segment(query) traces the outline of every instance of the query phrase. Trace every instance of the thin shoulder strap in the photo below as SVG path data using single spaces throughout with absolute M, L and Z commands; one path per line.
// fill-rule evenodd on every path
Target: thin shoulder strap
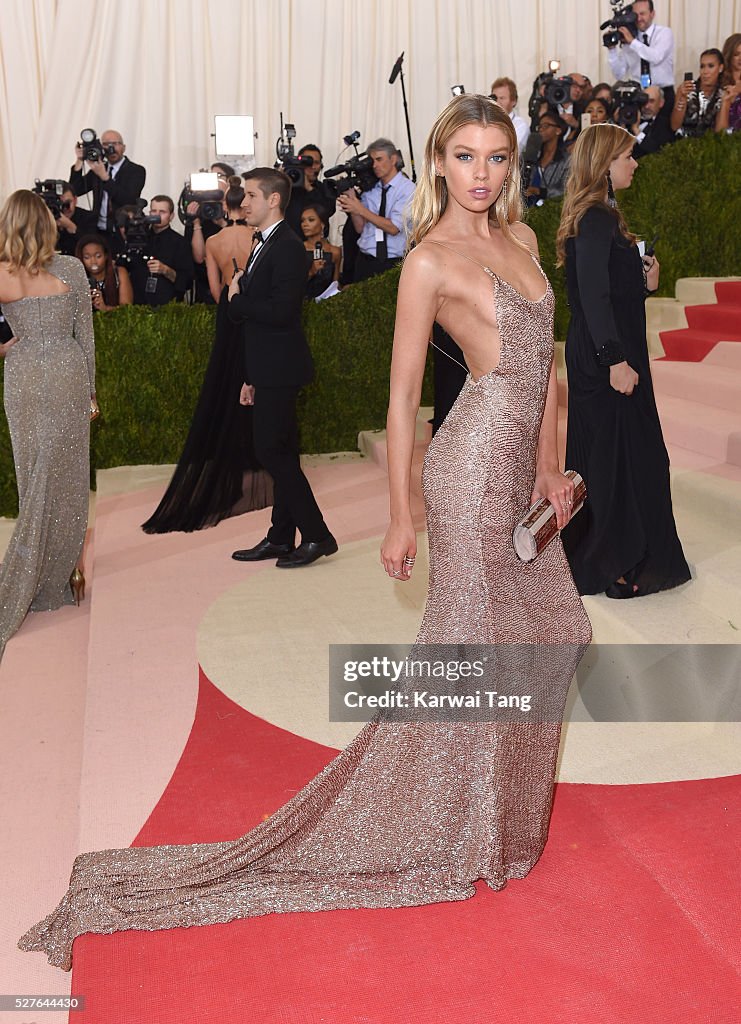
M 492 278 L 496 280 L 496 274 L 487 266 L 480 263 L 471 257 L 446 244 L 434 239 L 429 238 L 425 238 L 424 241 L 439 245 L 447 249 L 457 255 L 474 263 L 483 270 Z

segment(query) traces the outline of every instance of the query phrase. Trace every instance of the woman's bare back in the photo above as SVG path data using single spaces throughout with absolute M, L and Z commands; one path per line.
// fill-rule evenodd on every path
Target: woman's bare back
M 206 256 L 214 261 L 220 273 L 222 286 L 230 281 L 234 270 L 232 260 L 236 259 L 239 268 L 244 269 L 249 258 L 253 245 L 253 228 L 239 224 L 228 226 L 209 238 L 206 243 Z

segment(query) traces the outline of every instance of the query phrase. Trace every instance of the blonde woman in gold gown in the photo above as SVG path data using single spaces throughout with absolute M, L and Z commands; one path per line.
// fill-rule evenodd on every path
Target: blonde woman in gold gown
M 17 631 L 28 611 L 52 610 L 79 598 L 79 570 L 73 580 L 77 593 L 74 597 L 70 580 L 80 556 L 87 525 L 89 482 L 89 426 L 91 414 L 97 412 L 91 298 L 83 266 L 76 258 L 53 254 L 57 235 L 55 220 L 40 196 L 24 189 L 11 194 L 0 212 L 0 305 L 15 337 L 5 346 L 4 405 L 10 431 L 19 497 L 19 516 L 0 570 L 0 657 L 9 638 Z
M 409 508 L 410 465 L 427 345 L 435 319 L 456 338 L 471 369 L 460 395 L 427 452 L 423 474 L 430 548 L 430 590 L 417 644 L 527 648 L 547 680 L 554 714 L 531 721 L 400 721 L 376 718 L 314 779 L 268 819 L 240 838 L 212 844 L 112 850 L 81 855 L 75 862 L 69 890 L 57 909 L 20 939 L 21 949 L 45 951 L 51 963 L 69 969 L 74 938 L 81 933 L 201 925 L 278 912 L 410 906 L 470 898 L 479 879 L 496 889 L 527 874 L 540 856 L 547 836 L 562 711 L 571 677 L 591 630 L 558 539 L 529 565 L 518 562 L 511 541 L 512 527 L 536 494 L 553 502 L 560 526 L 568 520 L 573 487 L 558 469 L 556 453 L 556 382 L 553 367 L 553 293 L 538 264 L 533 233 L 519 222 L 520 198 L 516 138 L 510 117 L 486 97 L 467 95 L 455 98 L 439 116 L 430 135 L 412 213 L 414 249 L 405 262 L 399 289 L 388 422 L 391 523 L 380 552 L 384 570 L 397 581 L 408 580 L 417 545 Z

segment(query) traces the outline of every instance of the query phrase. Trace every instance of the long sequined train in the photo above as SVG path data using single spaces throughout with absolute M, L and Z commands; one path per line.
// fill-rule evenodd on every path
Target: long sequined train
M 202 925 L 277 912 L 408 906 L 470 898 L 480 878 L 495 890 L 528 873 L 540 855 L 547 836 L 561 718 L 532 724 L 370 721 L 344 751 L 276 813 L 238 840 L 204 845 L 133 848 L 84 854 L 76 859 L 68 893 L 55 911 L 21 938 L 21 949 L 46 951 L 50 962 L 69 970 L 73 939 L 82 933 Z M 493 284 L 501 339 L 499 366 L 475 382 L 471 377 L 427 451 L 423 474 L 430 547 L 430 588 L 418 644 L 490 644 L 573 645 L 574 656 L 550 682 L 551 700 L 562 710 L 581 646 L 590 640 L 591 630 L 558 540 L 533 564 L 520 564 L 512 548 L 511 528 L 529 502 L 553 348 L 553 296 L 549 286 L 539 302 L 529 301 L 496 277 Z

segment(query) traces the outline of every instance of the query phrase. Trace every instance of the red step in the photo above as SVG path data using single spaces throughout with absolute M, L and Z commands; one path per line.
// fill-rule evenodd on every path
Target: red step
M 737 305 L 741 305 L 741 281 L 734 281 L 730 282 L 715 282 L 715 291 L 719 303 L 729 303 Z
M 693 328 L 659 332 L 667 359 L 679 360 L 693 362 L 700 362 L 720 341 L 741 342 L 741 332 L 734 337 L 720 336 L 717 331 L 707 331 Z
M 717 332 L 720 336 L 717 340 L 730 340 L 741 339 L 741 304 L 736 305 L 725 302 L 721 302 L 717 304 L 685 306 L 685 312 L 689 327 L 707 331 Z

